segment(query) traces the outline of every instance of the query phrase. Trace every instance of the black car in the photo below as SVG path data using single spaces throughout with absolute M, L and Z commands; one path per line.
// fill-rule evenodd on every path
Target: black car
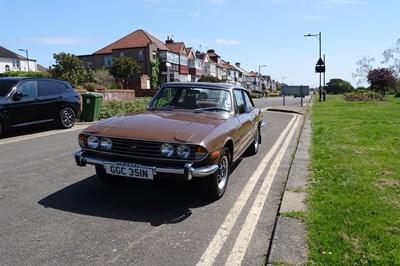
M 18 127 L 44 123 L 56 123 L 62 128 L 70 128 L 74 125 L 76 117 L 79 117 L 81 109 L 80 97 L 68 82 L 56 79 L 42 78 L 11 77 L 0 78 L 0 135 L 7 130 Z

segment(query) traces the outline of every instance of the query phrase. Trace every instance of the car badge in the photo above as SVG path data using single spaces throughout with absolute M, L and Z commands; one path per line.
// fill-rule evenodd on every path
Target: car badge
M 133 151 L 138 151 L 139 149 L 139 144 L 133 143 L 135 144 L 130 145 L 130 150 Z

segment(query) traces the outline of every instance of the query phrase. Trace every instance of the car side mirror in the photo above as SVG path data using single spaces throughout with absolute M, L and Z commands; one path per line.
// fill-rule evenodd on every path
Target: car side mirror
M 22 92 L 18 91 L 17 91 L 13 94 L 12 99 L 17 101 L 21 99 L 24 95 Z

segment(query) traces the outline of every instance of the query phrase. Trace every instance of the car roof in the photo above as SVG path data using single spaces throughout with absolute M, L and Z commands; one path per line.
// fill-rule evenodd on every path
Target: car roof
M 239 89 L 245 89 L 239 85 L 227 83 L 222 83 L 202 82 L 168 82 L 170 83 L 165 83 L 161 85 L 162 89 L 164 87 L 202 87 L 206 88 L 225 89 L 234 89 L 232 88 Z

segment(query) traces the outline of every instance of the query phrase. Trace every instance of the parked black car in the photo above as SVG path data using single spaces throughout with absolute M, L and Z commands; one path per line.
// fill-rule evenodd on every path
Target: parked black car
M 70 128 L 74 125 L 76 117 L 79 117 L 81 110 L 80 98 L 69 83 L 65 81 L 55 79 L 43 78 L 11 77 L 0 78 L 0 135 L 5 131 L 13 128 L 43 123 L 56 123 L 62 128 Z

